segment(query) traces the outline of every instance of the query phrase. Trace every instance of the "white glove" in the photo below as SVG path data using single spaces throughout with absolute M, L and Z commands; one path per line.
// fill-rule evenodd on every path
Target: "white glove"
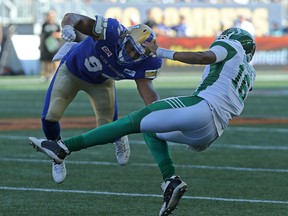
M 68 42 L 71 42 L 75 40 L 76 38 L 76 34 L 73 27 L 69 25 L 65 25 L 62 29 L 62 36 L 61 34 L 62 39 Z

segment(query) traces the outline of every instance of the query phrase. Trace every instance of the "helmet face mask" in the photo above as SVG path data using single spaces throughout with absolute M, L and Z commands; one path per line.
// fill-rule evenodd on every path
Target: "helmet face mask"
M 142 61 L 143 60 L 147 59 L 152 53 L 142 45 L 145 41 L 151 42 L 156 41 L 156 37 L 155 34 L 152 29 L 147 26 L 143 24 L 138 24 L 127 29 L 127 30 L 119 39 L 117 48 L 116 53 L 117 53 L 118 63 L 124 66 L 129 66 Z
M 256 49 L 256 44 L 254 39 L 250 33 L 242 29 L 238 28 L 229 28 L 221 33 L 217 38 L 218 39 L 231 39 L 239 41 L 244 49 L 247 56 L 247 60 L 249 63 L 252 59 Z

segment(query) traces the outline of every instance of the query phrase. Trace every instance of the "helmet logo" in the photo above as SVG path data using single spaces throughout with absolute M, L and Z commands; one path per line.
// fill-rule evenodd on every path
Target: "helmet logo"
M 140 24 L 139 24 L 132 26 L 131 29 L 139 29 L 140 28 Z
M 241 34 L 241 30 L 238 28 L 234 28 L 231 33 L 227 35 L 227 38 L 229 38 L 233 35 L 237 35 Z

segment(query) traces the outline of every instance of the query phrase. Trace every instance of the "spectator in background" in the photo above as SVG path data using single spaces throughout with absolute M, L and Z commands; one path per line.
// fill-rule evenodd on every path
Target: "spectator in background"
M 3 33 L 3 27 L 1 22 L 0 25 L 0 54 L 2 49 Z M 0 56 L 1 58 L 1 53 Z
M 56 62 L 52 61 L 53 58 L 55 54 L 56 54 L 60 47 L 61 32 L 60 31 L 60 25 L 56 23 L 56 12 L 52 10 L 46 14 L 44 25 L 43 23 L 42 28 L 42 29 L 40 37 L 40 52 L 41 70 L 41 74 L 40 81 L 43 82 L 50 81 L 53 75 L 54 74 L 59 63 L 58 61 Z
M 11 38 L 14 33 L 16 28 L 14 25 L 10 24 L 7 26 L 1 26 L 2 35 L 1 38 L 1 43 L 0 62 L 0 74 L 3 75 L 15 75 L 15 71 L 13 70 L 11 65 L 7 65 L 8 56 L 9 54 L 9 50 L 12 45 L 12 41 Z M 16 74 L 25 73 L 22 71 L 18 71 L 20 72 Z
M 129 21 L 129 23 L 130 21 L 129 26 L 133 26 L 139 24 L 140 23 L 139 18 L 136 14 L 131 14 Z
M 251 34 L 254 39 L 255 37 L 255 32 L 256 34 L 255 30 L 256 31 L 251 19 L 247 18 L 246 19 L 243 15 L 239 15 L 237 21 L 236 19 L 235 25 L 234 27 L 243 29 L 244 30 L 245 30 Z M 253 66 L 254 64 L 254 60 L 252 60 L 248 63 Z
M 157 26 L 157 24 L 152 13 L 152 9 L 148 9 L 146 12 L 147 20 L 143 23 L 148 26 L 152 29 Z
M 274 21 L 272 24 L 270 34 L 272 36 L 282 36 L 283 34 L 283 30 L 278 22 Z
M 161 22 L 156 25 L 153 29 L 158 37 L 159 35 L 164 36 L 172 37 L 174 36 L 174 32 L 171 28 L 171 27 L 165 25 L 165 15 L 163 15 L 162 18 Z
M 239 15 L 234 24 L 234 27 L 243 29 L 247 31 L 254 37 L 255 37 L 255 28 L 251 20 L 252 19 L 246 18 L 242 15 Z
M 188 36 L 187 31 L 188 29 L 185 18 L 183 15 L 180 15 L 179 19 L 179 23 L 176 25 L 170 28 L 174 31 L 175 31 L 175 36 L 178 37 L 186 37 Z
M 219 29 L 217 30 L 215 35 L 218 37 L 225 29 L 225 25 L 224 21 L 221 21 L 219 27 Z
M 288 24 L 287 26 L 283 28 L 283 32 L 284 36 L 286 34 L 288 34 Z
M 0 76 L 3 72 L 3 68 L 4 68 L 3 62 L 1 58 L 2 54 L 2 45 L 3 47 L 2 42 L 4 45 L 3 40 L 3 26 L 1 22 L 0 25 Z

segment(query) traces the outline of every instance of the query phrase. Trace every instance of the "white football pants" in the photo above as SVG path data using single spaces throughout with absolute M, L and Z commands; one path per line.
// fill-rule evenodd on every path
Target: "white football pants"
M 141 132 L 146 132 L 157 131 L 156 135 L 160 139 L 172 142 L 183 144 L 187 144 L 191 150 L 198 151 L 202 151 L 206 149 L 211 143 L 217 139 L 218 135 L 211 109 L 205 100 L 191 106 L 179 108 L 164 109 L 162 110 L 154 111 L 143 118 L 140 125 L 141 129 Z

